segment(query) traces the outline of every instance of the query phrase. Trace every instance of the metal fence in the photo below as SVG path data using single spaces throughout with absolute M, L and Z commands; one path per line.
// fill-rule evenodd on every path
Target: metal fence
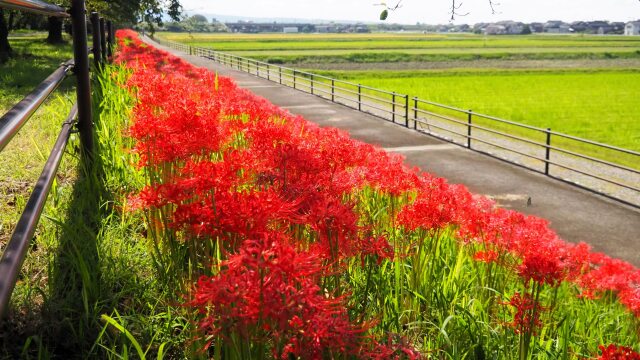
M 557 179 L 640 209 L 640 152 L 625 149 L 561 133 L 548 129 L 540 128 L 429 101 L 404 94 L 378 89 L 355 83 L 213 50 L 155 38 L 162 44 L 189 54 L 207 58 L 219 63 L 283 85 L 291 87 L 416 130 Z
M 85 0 L 72 0 L 69 10 L 37 0 L 0 0 L 0 7 L 62 18 L 70 18 L 72 26 L 74 58 L 64 63 L 23 99 L 0 118 L 0 152 L 7 145 L 34 113 L 62 82 L 68 76 L 72 74 L 76 76 L 76 101 L 66 119 L 62 124 L 62 128 L 40 176 L 27 202 L 24 210 L 16 225 L 15 229 L 0 258 L 0 317 L 5 315 L 18 276 L 53 182 L 65 148 L 72 132 L 77 131 L 81 141 L 82 153 L 88 165 L 93 158 L 93 134 L 91 92 L 89 66 L 89 50 L 87 46 L 87 26 Z M 92 13 L 93 51 L 96 68 L 99 69 L 110 53 L 113 42 L 113 24 Z

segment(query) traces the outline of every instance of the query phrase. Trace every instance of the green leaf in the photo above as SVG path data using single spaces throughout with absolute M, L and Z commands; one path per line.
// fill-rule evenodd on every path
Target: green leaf
M 388 10 L 386 9 L 382 11 L 380 15 L 380 20 L 386 20 L 388 16 Z
M 146 359 L 145 353 L 143 352 L 142 348 L 131 333 L 126 329 L 119 323 L 114 319 L 105 314 L 101 315 L 101 319 L 110 325 L 114 327 L 119 331 L 124 334 L 134 347 L 140 359 Z

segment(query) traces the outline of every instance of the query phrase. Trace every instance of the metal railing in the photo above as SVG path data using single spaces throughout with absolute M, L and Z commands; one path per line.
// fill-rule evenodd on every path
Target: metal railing
M 511 163 L 605 196 L 640 209 L 640 152 L 625 149 L 565 134 L 548 129 L 540 128 L 429 101 L 403 94 L 374 88 L 359 84 L 209 49 L 154 38 L 159 43 L 190 54 L 207 58 L 219 63 L 292 88 L 297 89 L 430 135 L 461 146 Z
M 93 134 L 91 92 L 87 40 L 87 28 L 85 0 L 72 0 L 69 12 L 64 9 L 38 0 L 0 0 L 0 7 L 57 17 L 70 17 L 72 25 L 74 58 L 64 63 L 23 99 L 0 118 L 0 152 L 7 145 L 34 113 L 70 73 L 76 76 L 76 101 L 66 119 L 62 124 L 62 128 L 40 176 L 16 225 L 15 229 L 0 258 L 0 318 L 6 314 L 13 290 L 48 196 L 70 135 L 76 126 L 80 138 L 83 156 L 90 165 L 93 158 Z M 103 41 L 104 29 L 94 30 L 93 49 L 97 67 L 107 58 L 108 49 L 112 47 L 113 35 L 113 25 L 108 21 L 107 26 L 110 32 L 108 45 Z

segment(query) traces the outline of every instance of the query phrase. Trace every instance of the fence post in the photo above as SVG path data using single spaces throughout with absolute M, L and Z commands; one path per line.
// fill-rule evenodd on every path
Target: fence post
M 362 102 L 361 101 L 361 84 L 358 84 L 358 109 L 360 112 L 362 108 L 361 106 Z
M 546 142 L 545 163 L 545 175 L 549 175 L 549 167 L 550 153 L 551 147 L 550 149 L 551 141 L 551 129 L 547 127 L 546 134 Z
M 311 93 L 313 96 L 314 92 L 314 76 L 315 75 L 311 74 L 310 87 Z
M 282 67 L 278 66 L 279 76 L 279 84 L 282 84 Z
M 102 52 L 101 48 L 100 29 L 100 25 L 99 14 L 96 12 L 92 12 L 90 17 L 92 26 L 92 43 L 93 51 L 92 51 L 94 59 L 95 68 L 98 69 L 101 67 L 101 56 Z
M 333 78 L 331 81 L 331 101 L 334 102 L 335 102 L 335 81 Z
M 114 36 L 113 27 L 113 23 L 109 20 L 106 25 L 107 25 L 107 41 L 108 45 L 107 50 L 107 55 L 109 58 L 113 56 Z
M 85 0 L 72 0 L 72 4 L 70 12 L 72 21 L 72 25 L 74 56 L 74 70 L 77 80 L 76 92 L 77 96 L 78 112 L 78 126 L 84 156 L 90 161 L 93 157 L 93 129 L 92 116 L 91 93 L 89 70 L 89 64 L 87 42 L 87 31 Z
M 296 71 L 294 68 L 293 73 L 293 88 L 296 89 Z
M 409 100 L 408 95 L 405 95 L 405 127 L 409 127 Z
M 395 123 L 396 109 L 396 93 L 394 92 L 392 92 L 392 122 Z
M 468 114 L 467 137 L 467 148 L 471 149 L 471 138 L 472 120 L 472 110 L 468 110 Z
M 414 97 L 414 127 L 412 128 L 417 129 L 418 110 L 418 97 Z
M 102 62 L 105 63 L 107 60 L 107 46 L 105 32 L 106 34 L 106 26 L 105 19 L 101 17 L 100 18 L 100 23 L 99 21 L 100 26 L 99 30 L 100 30 L 101 53 L 102 58 Z

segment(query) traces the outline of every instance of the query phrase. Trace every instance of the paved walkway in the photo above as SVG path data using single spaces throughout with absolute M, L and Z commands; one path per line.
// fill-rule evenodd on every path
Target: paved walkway
M 408 129 L 329 101 L 228 67 L 204 58 L 189 55 L 145 39 L 157 47 L 174 54 L 197 66 L 204 67 L 235 80 L 239 86 L 247 89 L 279 106 L 322 126 L 330 126 L 348 131 L 353 138 L 383 147 L 389 151 L 398 152 L 406 156 L 408 164 L 447 179 L 451 183 L 465 184 L 472 192 L 487 195 L 504 207 L 548 219 L 551 227 L 565 240 L 573 242 L 582 241 L 592 245 L 594 249 L 627 261 L 640 267 L 640 210 L 627 206 L 570 185 L 521 168 Z

